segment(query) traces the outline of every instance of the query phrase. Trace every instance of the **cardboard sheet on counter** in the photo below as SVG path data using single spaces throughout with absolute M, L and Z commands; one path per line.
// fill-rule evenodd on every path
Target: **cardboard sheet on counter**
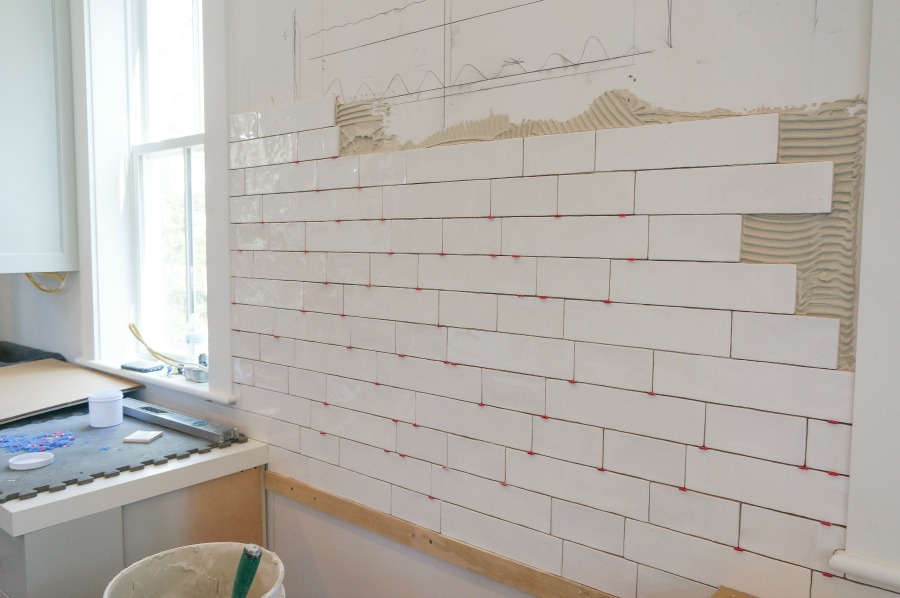
M 28 416 L 85 401 L 91 392 L 103 390 L 128 390 L 141 387 L 138 383 L 53 359 L 47 359 L 38 361 L 21 363 L 0 368 L 0 425 Z

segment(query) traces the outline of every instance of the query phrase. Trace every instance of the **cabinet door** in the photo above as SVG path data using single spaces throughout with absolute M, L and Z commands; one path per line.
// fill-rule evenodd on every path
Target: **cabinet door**
M 69 0 L 0 0 L 0 121 L 3 133 L 0 149 L 0 273 L 52 271 L 72 271 L 77 269 L 77 256 L 70 28 Z

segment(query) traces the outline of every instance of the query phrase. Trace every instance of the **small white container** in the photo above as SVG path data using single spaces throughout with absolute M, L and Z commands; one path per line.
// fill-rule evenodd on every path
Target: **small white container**
M 109 427 L 121 424 L 123 420 L 123 392 L 116 390 L 111 390 L 107 391 L 98 391 L 88 395 L 89 417 L 91 427 Z

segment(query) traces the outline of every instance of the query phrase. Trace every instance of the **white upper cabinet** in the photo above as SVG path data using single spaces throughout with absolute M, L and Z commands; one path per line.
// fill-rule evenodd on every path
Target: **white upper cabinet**
M 72 271 L 77 269 L 77 252 L 70 27 L 69 0 L 0 0 L 0 120 L 4 137 L 0 146 L 0 273 L 52 271 Z

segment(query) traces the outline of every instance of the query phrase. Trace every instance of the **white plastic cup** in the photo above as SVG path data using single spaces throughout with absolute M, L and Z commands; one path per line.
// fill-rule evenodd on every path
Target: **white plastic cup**
M 121 424 L 123 420 L 123 394 L 120 390 L 96 391 L 88 395 L 89 414 L 90 426 L 98 428 L 115 426 Z

